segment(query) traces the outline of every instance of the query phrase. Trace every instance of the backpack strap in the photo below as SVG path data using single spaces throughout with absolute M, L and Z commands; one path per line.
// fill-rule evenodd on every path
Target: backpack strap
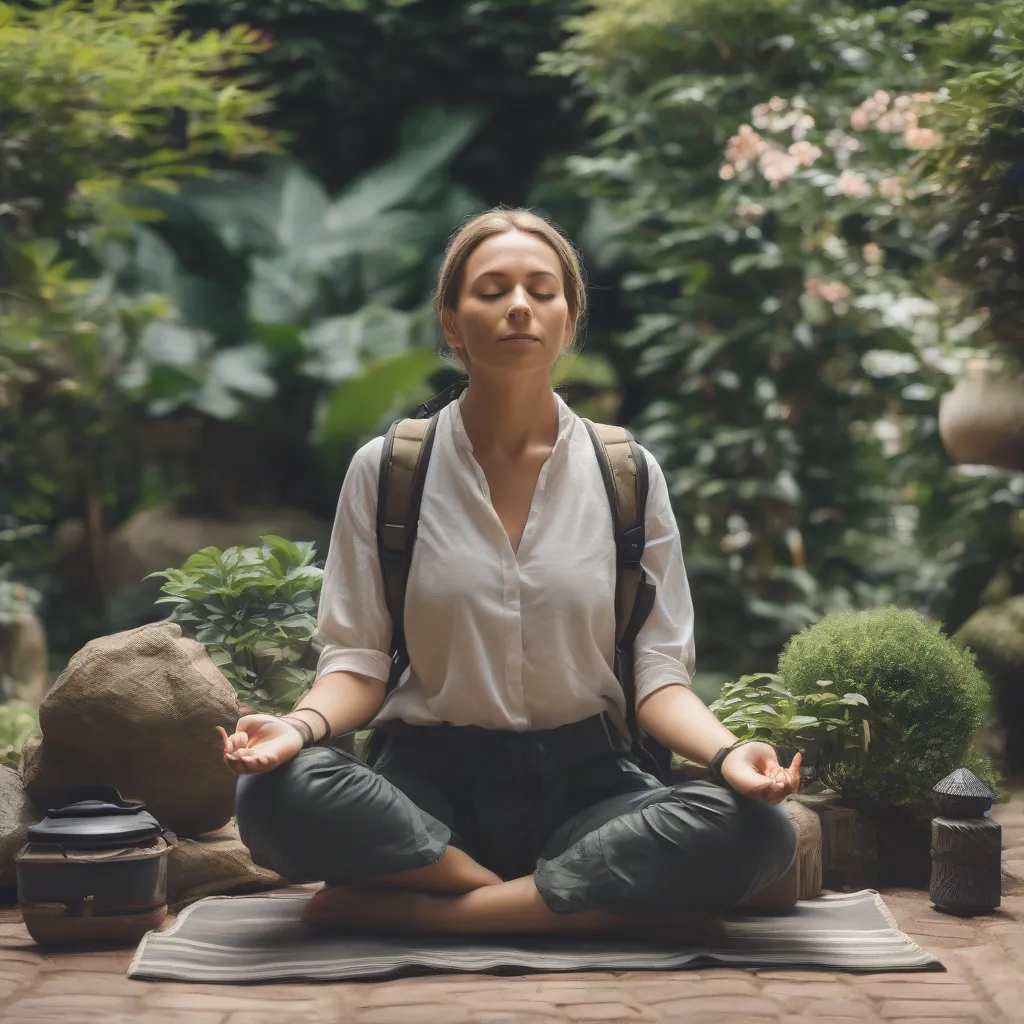
M 437 419 L 435 414 L 428 419 L 403 419 L 394 423 L 387 433 L 380 460 L 377 517 L 377 543 L 385 600 L 392 622 L 391 667 L 386 693 L 391 694 L 409 663 L 405 642 L 404 623 L 405 595 L 413 548 L 417 534 L 424 481 L 435 434 Z
M 636 717 L 636 692 L 634 672 L 634 644 L 637 634 L 653 608 L 656 590 L 640 566 L 645 544 L 645 515 L 649 484 L 648 466 L 645 455 L 628 430 L 622 427 L 595 423 L 583 418 L 594 447 L 607 491 L 614 529 L 617 561 L 615 596 L 615 654 L 613 667 L 624 693 L 629 737 L 637 744 L 641 739 Z

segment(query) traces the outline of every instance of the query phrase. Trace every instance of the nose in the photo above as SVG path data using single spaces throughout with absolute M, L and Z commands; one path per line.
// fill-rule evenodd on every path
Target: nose
M 529 304 L 526 291 L 520 286 L 517 285 L 512 292 L 512 299 L 511 304 L 507 312 L 507 318 L 512 322 L 521 321 L 526 322 L 532 319 L 532 308 Z

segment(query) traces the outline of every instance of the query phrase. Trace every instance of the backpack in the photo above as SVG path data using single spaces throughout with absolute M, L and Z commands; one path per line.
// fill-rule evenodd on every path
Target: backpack
M 639 728 L 635 711 L 634 640 L 654 606 L 656 590 L 639 564 L 645 547 L 645 512 L 648 489 L 647 460 L 629 432 L 623 427 L 595 423 L 582 418 L 596 451 L 606 489 L 614 525 L 617 556 L 615 599 L 615 649 L 613 667 L 624 694 L 631 751 L 644 769 L 667 783 L 671 764 L 671 752 Z M 385 600 L 393 624 L 391 667 L 385 695 L 390 697 L 409 663 L 404 634 L 404 612 L 406 585 L 418 526 L 422 492 L 440 409 L 459 393 L 448 392 L 420 407 L 415 417 L 394 422 L 386 436 L 380 462 L 376 533 Z M 378 730 L 373 731 L 365 744 L 363 759 L 372 764 L 379 754 Z

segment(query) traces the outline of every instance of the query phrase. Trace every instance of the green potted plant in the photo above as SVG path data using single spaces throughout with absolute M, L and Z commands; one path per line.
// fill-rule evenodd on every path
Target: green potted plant
M 880 884 L 928 886 L 930 820 L 938 810 L 933 785 L 958 767 L 968 767 L 994 791 L 1001 794 L 997 773 L 990 759 L 975 745 L 976 735 L 991 713 L 991 692 L 970 651 L 962 649 L 935 624 L 911 610 L 885 607 L 829 614 L 791 639 L 779 659 L 779 673 L 786 689 L 798 700 L 820 692 L 822 680 L 830 680 L 836 693 L 863 694 L 872 713 L 870 757 L 852 757 L 839 753 L 823 758 L 816 769 L 817 777 L 837 793 L 842 803 L 860 812 L 875 828 L 878 847 L 878 871 Z
M 256 547 L 205 548 L 190 556 L 180 568 L 151 574 L 166 581 L 160 588 L 164 595 L 157 602 L 174 606 L 169 619 L 180 624 L 184 633 L 204 644 L 216 664 L 235 689 L 243 709 L 277 714 L 289 711 L 314 681 L 318 651 L 315 640 L 317 607 L 324 570 L 314 564 L 315 550 L 312 543 L 296 543 L 269 534 Z
M 854 692 L 837 693 L 831 680 L 818 680 L 817 691 L 799 695 L 789 691 L 778 674 L 759 673 L 745 676 L 725 686 L 710 708 L 724 725 L 740 740 L 762 739 L 775 746 L 788 764 L 798 749 L 803 755 L 802 777 L 806 780 L 816 780 L 836 759 L 849 758 L 858 761 L 868 750 L 871 740 L 871 710 L 864 694 Z

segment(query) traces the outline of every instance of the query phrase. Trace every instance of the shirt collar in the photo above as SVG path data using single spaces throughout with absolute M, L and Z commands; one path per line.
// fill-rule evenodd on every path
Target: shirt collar
M 567 447 L 578 417 L 559 394 L 555 391 L 555 397 L 558 409 L 558 432 L 552 452 L 553 454 Z M 473 448 L 465 428 L 461 412 L 461 407 L 466 395 L 465 391 L 446 407 L 449 411 L 449 420 L 453 437 L 457 445 L 472 454 Z

